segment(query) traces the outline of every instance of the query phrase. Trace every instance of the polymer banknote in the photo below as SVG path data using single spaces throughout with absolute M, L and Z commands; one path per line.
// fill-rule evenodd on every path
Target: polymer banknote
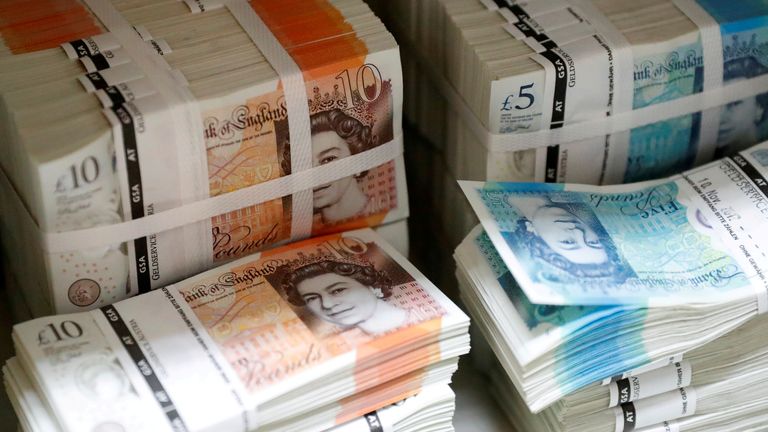
M 305 10 L 313 18 L 317 31 L 307 33 L 293 27 L 278 7 L 254 3 L 253 7 L 271 27 L 282 28 L 278 35 L 303 73 L 312 145 L 305 155 L 291 150 L 284 85 L 226 9 L 193 15 L 184 5 L 154 5 L 118 4 L 133 21 L 149 20 L 139 12 L 154 8 L 171 17 L 146 24 L 158 33 L 175 27 L 198 38 L 231 41 L 204 25 L 228 19 L 242 33 L 241 46 L 229 47 L 228 54 L 246 61 L 261 56 L 262 67 L 245 79 L 219 63 L 224 78 L 231 77 L 227 91 L 220 91 L 221 83 L 194 78 L 217 67 L 218 50 L 174 46 L 174 52 L 164 56 L 172 67 L 191 70 L 186 86 L 195 94 L 199 118 L 188 119 L 195 126 L 184 128 L 153 83 L 138 72 L 113 82 L 104 78 L 126 64 L 109 66 L 80 79 L 92 95 L 70 111 L 50 108 L 44 118 L 57 120 L 42 128 L 39 121 L 4 125 L 4 137 L 28 144 L 0 162 L 9 177 L 3 186 L 4 206 L 19 208 L 16 225 L 31 234 L 9 234 L 7 238 L 30 237 L 4 245 L 7 251 L 22 249 L 22 244 L 40 246 L 33 233 L 38 229 L 48 233 L 79 230 L 137 219 L 297 173 L 295 159 L 307 160 L 306 170 L 373 150 L 399 139 L 401 132 L 402 79 L 396 43 L 367 9 L 321 2 Z M 402 156 L 395 152 L 380 165 L 361 166 L 358 173 L 329 182 L 319 182 L 302 193 L 303 205 L 291 194 L 258 202 L 243 202 L 242 208 L 183 227 L 93 249 L 46 253 L 45 248 L 10 266 L 13 271 L 45 266 L 34 303 L 49 304 L 48 311 L 72 311 L 99 306 L 165 285 L 215 265 L 291 239 L 297 220 L 310 220 L 302 235 L 319 235 L 402 220 L 409 214 Z M 11 59 L 17 61 L 39 58 L 75 64 L 121 48 L 108 49 L 108 32 L 45 50 Z M 200 149 L 167 144 L 187 132 L 200 138 Z M 75 0 L 61 4 L 79 18 L 99 22 Z M 94 45 L 97 51 L 67 59 L 72 47 Z M 353 18 L 364 19 L 375 31 L 356 35 L 362 24 Z M 64 140 L 68 145 L 51 149 L 49 134 Z M 80 128 L 90 132 L 76 139 L 69 136 Z M 5 111 L 13 121 L 25 117 L 9 110 Z M 100 118 L 99 100 L 110 123 Z M 32 164 L 14 162 L 15 157 L 34 160 Z M 13 16 L 12 23 L 25 22 L 23 17 Z M 355 16 L 346 18 L 341 12 L 352 10 Z M 176 36 L 175 44 L 182 46 L 184 39 Z M 193 49 L 199 64 L 190 59 Z M 310 213 L 301 218 L 296 213 Z
M 540 6 L 533 2 L 500 2 L 494 6 L 512 22 L 506 27 L 511 34 L 535 49 L 534 59 L 539 63 L 555 63 L 554 71 L 543 69 L 528 76 L 511 77 L 494 82 L 490 112 L 495 113 L 490 129 L 494 133 L 525 132 L 551 126 L 543 120 L 559 111 L 562 118 L 549 121 L 566 124 L 601 115 L 609 115 L 617 110 L 636 109 L 686 96 L 703 91 L 705 61 L 700 32 L 693 31 L 678 35 L 673 39 L 631 46 L 632 76 L 623 78 L 630 82 L 614 82 L 615 53 L 600 28 L 600 15 L 607 5 L 596 1 L 594 7 L 587 2 L 543 2 Z M 720 28 L 723 53 L 723 82 L 729 82 L 765 74 L 768 60 L 763 48 L 768 39 L 768 7 L 759 1 L 741 2 L 737 5 L 718 0 L 695 0 Z M 632 88 L 630 95 L 620 95 L 621 88 Z M 582 94 L 588 89 L 598 91 L 587 97 Z M 614 5 L 614 11 L 621 10 L 621 5 Z M 626 101 L 613 98 L 628 96 Z M 537 50 L 534 41 L 539 41 Z M 561 80 L 566 86 L 559 86 Z
M 731 158 L 725 158 L 669 179 L 618 186 L 589 186 L 522 183 L 494 183 L 462 182 L 463 188 L 500 255 L 529 298 L 535 303 L 584 305 L 593 304 L 631 304 L 648 306 L 725 301 L 756 296 L 764 303 L 766 294 L 761 227 L 764 222 L 766 159 L 768 144 L 760 144 Z
M 490 127 L 493 133 L 520 133 L 549 127 L 543 124 L 532 123 L 533 119 L 543 118 L 553 105 L 562 104 L 563 120 L 557 126 L 576 123 L 597 116 L 646 107 L 702 92 L 705 74 L 702 41 L 698 32 L 689 33 L 668 41 L 632 46 L 632 99 L 622 107 L 618 105 L 619 92 L 627 83 L 613 82 L 611 53 L 602 37 L 596 34 L 585 37 L 575 24 L 573 32 L 579 36 L 561 47 L 560 52 L 570 67 L 564 69 L 563 79 L 569 82 L 560 99 L 549 97 L 541 90 L 554 86 L 549 73 L 534 77 L 515 77 L 508 86 L 503 79 L 496 83 L 500 99 L 491 103 L 491 112 L 498 112 L 499 127 Z M 536 165 L 536 181 L 606 184 L 641 181 L 669 175 L 740 150 L 768 138 L 768 125 L 765 121 L 768 95 L 756 88 L 754 96 L 701 112 L 688 114 L 607 136 L 556 145 L 537 150 Z M 723 56 L 723 84 L 729 84 L 763 75 L 768 71 L 768 59 L 764 47 L 768 41 L 767 8 L 759 2 L 744 2 L 735 7 L 726 1 L 698 1 L 720 26 Z M 601 65 L 594 65 L 597 57 L 601 48 L 609 52 Z M 570 51 L 582 52 L 581 69 L 577 58 L 573 60 Z M 580 86 L 586 94 L 574 99 L 569 92 L 579 93 Z M 563 29 L 558 27 L 554 40 L 563 35 Z M 601 83 L 605 88 L 595 93 L 596 83 Z M 548 29 L 543 25 L 538 27 L 545 36 Z M 545 10 L 546 20 L 555 12 Z M 585 51 L 582 46 L 592 46 L 592 51 Z M 582 15 L 584 21 L 589 22 L 589 15 Z M 524 93 L 513 91 L 525 88 Z M 589 67 L 597 68 L 596 74 Z M 531 103 L 516 103 L 521 100 Z

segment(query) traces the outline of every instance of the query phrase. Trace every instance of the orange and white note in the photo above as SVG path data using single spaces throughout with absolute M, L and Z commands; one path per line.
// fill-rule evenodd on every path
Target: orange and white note
M 64 428 L 87 431 L 110 421 L 131 430 L 251 430 L 312 418 L 300 430 L 320 430 L 345 422 L 419 392 L 422 386 L 446 381 L 456 368 L 457 357 L 468 350 L 468 318 L 417 270 L 369 229 L 311 239 L 252 255 L 168 287 L 87 313 L 40 318 L 14 327 L 18 353 Z

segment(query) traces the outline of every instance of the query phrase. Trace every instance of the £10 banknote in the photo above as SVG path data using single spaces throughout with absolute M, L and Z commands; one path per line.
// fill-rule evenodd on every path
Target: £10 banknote
M 415 268 L 370 229 L 313 238 L 246 257 L 171 286 L 91 311 L 33 319 L 14 328 L 17 351 L 36 388 L 66 430 L 108 430 L 104 425 L 139 431 L 178 430 L 252 430 L 303 417 L 326 425 L 323 430 L 419 392 L 422 385 L 447 379 L 454 370 L 457 356 L 468 351 L 468 318 Z

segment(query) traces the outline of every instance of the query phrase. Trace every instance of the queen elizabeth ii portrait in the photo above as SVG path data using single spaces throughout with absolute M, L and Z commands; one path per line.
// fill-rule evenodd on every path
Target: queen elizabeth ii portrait
M 370 126 L 340 109 L 316 112 L 310 116 L 310 126 L 312 137 L 312 159 L 314 168 L 376 147 L 377 141 Z M 375 212 L 371 198 L 362 190 L 361 182 L 367 174 L 366 170 L 355 175 L 342 178 L 313 188 L 313 208 L 323 224 L 332 224 L 371 214 Z M 287 123 L 276 125 L 277 140 L 283 143 L 280 164 L 284 173 L 291 173 L 291 162 L 290 145 L 286 144 L 288 139 Z
M 404 326 L 409 322 L 408 312 L 389 302 L 393 289 L 391 278 L 383 271 L 378 270 L 370 263 L 361 258 L 328 256 L 305 260 L 298 260 L 279 268 L 277 282 L 286 300 L 295 307 L 308 309 L 312 316 L 337 327 L 343 331 L 356 328 L 369 335 L 376 335 L 386 333 Z

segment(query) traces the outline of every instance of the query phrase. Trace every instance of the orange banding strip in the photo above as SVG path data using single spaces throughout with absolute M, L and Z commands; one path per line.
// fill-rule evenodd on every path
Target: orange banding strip
M 0 34 L 5 44 L 13 54 L 18 54 L 36 51 L 56 47 L 65 42 L 88 37 L 104 32 L 98 22 L 82 4 L 75 0 L 6 0 L 0 7 Z
M 340 70 L 361 66 L 368 51 L 363 41 L 358 38 L 352 27 L 338 10 L 326 0 L 301 1 L 297 0 L 250 0 L 251 6 L 273 33 L 304 73 L 305 79 L 309 80 L 327 75 Z

